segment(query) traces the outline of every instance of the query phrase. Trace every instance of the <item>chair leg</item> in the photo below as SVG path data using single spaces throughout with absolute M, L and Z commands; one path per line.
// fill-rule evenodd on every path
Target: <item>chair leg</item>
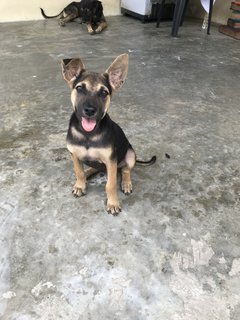
M 174 13 L 172 29 L 171 36 L 176 37 L 177 37 L 178 33 L 178 31 L 181 21 L 183 13 L 184 8 L 185 6 L 186 0 L 176 0 L 176 3 Z
M 181 27 L 183 25 L 183 21 L 185 16 L 187 7 L 189 2 L 189 0 L 186 0 L 186 1 L 183 12 L 180 25 Z
M 210 0 L 209 4 L 209 8 L 208 23 L 207 33 L 209 36 L 210 32 L 211 20 L 212 16 L 213 4 L 213 0 Z
M 157 6 L 157 26 L 156 24 L 157 28 L 158 28 L 163 15 L 164 10 L 165 0 L 162 0 L 161 4 L 158 3 Z

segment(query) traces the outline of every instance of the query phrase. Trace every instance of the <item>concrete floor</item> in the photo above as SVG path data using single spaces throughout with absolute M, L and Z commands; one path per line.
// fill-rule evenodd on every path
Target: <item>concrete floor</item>
M 169 38 L 171 22 L 164 22 L 157 30 L 154 23 L 142 24 L 137 20 L 125 17 L 110 17 L 107 32 L 94 36 L 87 35 L 83 26 L 73 23 L 61 29 L 54 20 L 1 24 L 0 122 L 0 158 L 1 170 L 0 217 L 0 318 L 6 320 L 54 319 L 75 320 L 107 319 L 153 320 L 240 320 L 240 164 L 240 111 L 239 107 L 240 55 L 239 41 L 224 36 L 213 27 L 210 37 L 202 30 L 200 22 L 186 22 L 180 32 L 180 38 Z M 71 189 L 75 179 L 71 160 L 65 145 L 66 130 L 72 110 L 67 86 L 62 78 L 59 59 L 81 56 L 91 71 L 104 71 L 116 56 L 127 51 L 130 56 L 129 76 L 125 85 L 114 97 L 110 114 L 124 129 L 140 159 L 156 154 L 158 158 L 155 165 L 145 168 L 137 167 L 133 174 L 134 193 L 128 197 L 119 192 L 124 211 L 116 218 L 105 212 L 105 176 L 97 176 L 89 182 L 87 195 L 79 200 L 72 196 Z

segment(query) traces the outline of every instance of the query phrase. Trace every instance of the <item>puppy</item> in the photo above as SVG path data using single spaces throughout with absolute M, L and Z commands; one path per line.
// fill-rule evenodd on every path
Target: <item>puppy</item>
M 136 162 L 136 155 L 132 147 L 121 128 L 108 115 L 108 111 L 113 93 L 121 88 L 126 78 L 128 70 L 128 54 L 119 55 L 103 74 L 86 71 L 85 67 L 81 59 L 65 59 L 61 61 L 63 77 L 69 85 L 71 90 L 71 100 L 74 111 L 70 120 L 67 138 L 67 147 L 71 154 L 75 173 L 77 179 L 73 189 L 73 194 L 78 197 L 86 194 L 86 181 L 89 176 L 97 172 L 106 170 L 107 174 L 106 192 L 107 196 L 107 211 L 116 216 L 121 210 L 120 204 L 117 193 L 117 170 L 121 169 L 122 180 L 121 185 L 122 191 L 126 194 L 132 193 L 131 171 L 134 167 Z M 146 162 L 142 161 L 137 161 L 142 164 L 151 164 L 155 162 L 156 158 L 155 155 L 152 159 Z M 83 164 L 89 166 L 85 170 Z
M 42 16 L 47 19 L 54 18 L 59 18 L 59 23 L 61 26 L 65 26 L 65 23 L 72 21 L 80 17 L 80 22 L 86 23 L 88 32 L 89 34 L 99 33 L 107 27 L 107 23 L 103 13 L 103 7 L 101 1 L 95 0 L 83 0 L 79 2 L 72 2 L 66 7 L 58 14 L 54 16 L 47 16 L 42 8 L 40 8 Z

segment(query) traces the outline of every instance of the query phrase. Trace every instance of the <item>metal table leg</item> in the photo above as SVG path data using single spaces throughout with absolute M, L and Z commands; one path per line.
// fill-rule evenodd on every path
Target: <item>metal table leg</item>
M 178 31 L 181 21 L 185 5 L 186 1 L 187 0 L 176 0 L 175 8 L 174 13 L 173 19 L 173 23 L 172 27 L 171 36 L 176 37 L 177 37 L 178 33 Z
M 213 0 L 210 0 L 209 4 L 209 8 L 208 23 L 207 33 L 209 36 L 210 32 L 211 20 L 212 16 L 213 4 Z
M 162 0 L 160 5 L 160 3 L 157 3 L 157 28 L 158 28 L 163 15 L 164 10 L 165 0 Z

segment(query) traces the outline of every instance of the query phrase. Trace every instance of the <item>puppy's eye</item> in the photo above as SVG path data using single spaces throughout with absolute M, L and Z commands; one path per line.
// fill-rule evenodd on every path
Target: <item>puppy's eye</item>
M 82 93 L 84 90 L 84 88 L 83 84 L 79 84 L 74 88 L 76 89 L 78 93 Z
M 109 94 L 107 90 L 103 89 L 102 88 L 99 92 L 99 96 L 102 98 L 106 98 L 108 94 Z

